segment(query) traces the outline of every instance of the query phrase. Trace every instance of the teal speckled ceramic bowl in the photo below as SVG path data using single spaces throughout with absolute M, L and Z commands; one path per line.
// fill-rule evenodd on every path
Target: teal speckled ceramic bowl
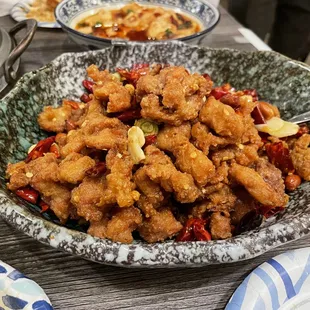
M 129 67 L 136 63 L 167 63 L 184 66 L 193 71 L 210 74 L 217 85 L 228 81 L 237 89 L 256 88 L 261 97 L 278 106 L 286 119 L 298 113 L 304 112 L 309 109 L 310 87 L 310 67 L 273 52 L 245 52 L 228 49 L 212 49 L 186 45 L 180 42 L 167 42 L 150 44 L 129 44 L 125 46 L 115 46 L 95 52 L 71 53 L 62 55 L 41 69 L 27 74 L 19 81 L 15 87 L 0 103 L 0 215 L 13 226 L 40 241 L 61 250 L 101 263 L 126 266 L 197 266 L 211 264 L 232 262 L 252 258 L 282 244 L 299 238 L 310 233 L 310 183 L 304 183 L 292 194 L 286 211 L 268 220 L 263 226 L 230 239 L 221 241 L 176 243 L 172 241 L 152 244 L 137 241 L 133 244 L 123 244 L 93 237 L 73 227 L 70 222 L 64 227 L 60 226 L 55 218 L 42 216 L 36 207 L 26 203 L 6 190 L 4 175 L 7 163 L 24 159 L 27 148 L 46 135 L 39 128 L 36 120 L 38 114 L 45 105 L 57 105 L 62 98 L 77 99 L 83 92 L 81 84 L 86 75 L 85 69 L 92 63 L 104 68 Z

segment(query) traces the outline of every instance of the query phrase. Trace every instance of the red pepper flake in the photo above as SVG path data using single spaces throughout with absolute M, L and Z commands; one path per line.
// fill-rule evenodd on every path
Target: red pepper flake
M 30 187 L 24 187 L 26 188 L 21 188 L 15 191 L 16 195 L 25 200 L 33 204 L 36 204 L 38 199 L 39 195 L 38 191 Z
M 105 162 L 97 162 L 95 166 L 86 170 L 85 175 L 93 177 L 96 177 L 105 173 L 106 171 L 106 166 Z
M 194 241 L 209 241 L 211 240 L 211 236 L 209 232 L 207 231 L 205 227 L 208 221 L 209 220 L 203 219 L 196 219 L 193 218 L 188 220 L 187 221 L 183 228 L 178 235 L 176 239 L 177 242 Z
M 87 102 L 91 101 L 91 99 L 89 95 L 85 93 L 83 93 L 80 98 L 81 101 L 85 103 L 89 103 Z
M 157 136 L 155 135 L 149 135 L 145 137 L 145 142 L 144 147 L 148 147 L 147 146 L 155 143 L 157 139 Z
M 55 136 L 52 136 L 38 142 L 37 144 L 29 154 L 25 160 L 26 163 L 30 162 L 30 161 L 38 158 L 43 156 L 45 153 L 49 152 L 51 146 L 55 141 Z
M 40 213 L 44 213 L 45 212 L 50 208 L 48 204 L 46 204 L 42 199 L 39 204 L 39 205 L 41 208 L 41 209 Z
M 84 87 L 89 93 L 93 93 L 93 87 L 95 84 L 94 82 L 87 80 L 82 80 L 84 81 L 82 83 Z
M 285 174 L 292 173 L 295 171 L 290 155 L 289 149 L 285 147 L 283 143 L 281 142 L 277 142 L 273 143 L 269 143 L 265 145 L 266 150 L 269 161 L 282 171 Z
M 80 107 L 78 103 L 78 102 L 73 101 L 64 99 L 63 102 L 63 104 L 68 105 L 69 105 L 75 110 L 81 109 L 80 108 Z
M 254 124 L 258 125 L 259 124 L 265 124 L 266 122 L 264 117 L 258 105 L 256 105 L 251 114 L 251 116 L 254 120 Z
M 116 117 L 123 122 L 126 122 L 134 120 L 141 118 L 141 114 L 140 110 L 134 109 L 136 110 L 128 110 L 122 113 L 117 116 Z

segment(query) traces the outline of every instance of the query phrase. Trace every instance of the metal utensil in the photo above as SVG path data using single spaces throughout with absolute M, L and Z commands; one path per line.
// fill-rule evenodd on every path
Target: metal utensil
M 295 116 L 289 119 L 288 121 L 296 124 L 305 123 L 310 121 L 310 111 L 303 113 Z

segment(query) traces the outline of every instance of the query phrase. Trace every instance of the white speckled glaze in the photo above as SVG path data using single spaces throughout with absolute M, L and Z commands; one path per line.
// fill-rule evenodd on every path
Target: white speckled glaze
M 94 52 L 64 54 L 40 70 L 26 74 L 0 103 L 0 151 L 2 155 L 0 159 L 0 214 L 8 223 L 32 237 L 57 249 L 101 263 L 124 266 L 146 267 L 159 267 L 198 266 L 210 264 L 227 263 L 248 259 L 259 255 L 277 246 L 299 238 L 310 232 L 310 183 L 304 183 L 291 196 L 290 202 L 285 212 L 270 219 L 257 229 L 227 240 L 220 241 L 176 243 L 172 240 L 163 243 L 149 244 L 139 241 L 129 245 L 112 242 L 108 240 L 95 238 L 82 232 L 59 226 L 56 220 L 43 218 L 34 206 L 27 204 L 5 189 L 4 173 L 7 163 L 23 159 L 29 146 L 44 136 L 36 122 L 37 115 L 42 109 L 43 105 L 57 105 L 62 97 L 77 99 L 83 91 L 80 85 L 86 74 L 85 70 L 88 65 L 94 63 L 102 68 L 129 67 L 135 63 L 167 63 L 184 66 L 193 71 L 210 74 L 217 85 L 227 81 L 237 88 L 256 88 L 263 99 L 268 100 L 278 106 L 286 118 L 308 109 L 308 99 L 310 95 L 310 68 L 273 52 L 244 52 L 227 49 L 213 49 L 190 46 L 180 42 L 168 42 L 152 44 L 129 44 L 125 46 L 117 46 Z

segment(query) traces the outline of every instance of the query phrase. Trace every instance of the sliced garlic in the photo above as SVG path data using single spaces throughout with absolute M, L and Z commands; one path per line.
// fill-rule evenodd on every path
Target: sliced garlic
M 298 132 L 299 128 L 299 126 L 293 123 L 287 122 L 277 117 L 272 117 L 271 119 L 266 121 L 266 124 L 262 124 L 256 125 L 255 126 L 258 131 L 268 133 L 269 135 L 281 138 L 294 135 Z
M 28 150 L 28 154 L 35 148 L 37 144 L 33 144 L 35 145 L 30 146 Z
M 143 131 L 138 127 L 136 126 L 132 126 L 128 131 L 128 150 L 134 163 L 134 164 L 138 164 L 141 160 L 145 159 L 145 155 L 142 149 L 142 147 L 145 143 L 145 139 Z

